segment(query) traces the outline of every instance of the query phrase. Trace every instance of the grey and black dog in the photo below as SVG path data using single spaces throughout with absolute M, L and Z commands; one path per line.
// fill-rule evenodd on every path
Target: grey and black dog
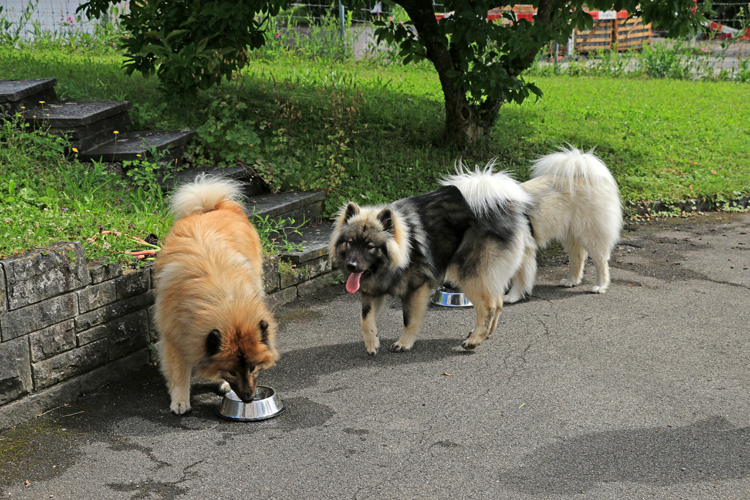
M 367 353 L 375 355 L 379 347 L 375 320 L 388 294 L 402 299 L 404 328 L 401 337 L 390 347 L 395 353 L 410 350 L 422 325 L 431 294 L 435 288 L 445 281 L 458 285 L 473 304 L 476 312 L 476 325 L 462 345 L 466 349 L 474 349 L 494 331 L 503 305 L 503 296 L 510 280 L 521 264 L 525 248 L 534 243 L 525 213 L 530 208 L 531 198 L 514 179 L 502 172 L 493 172 L 494 162 L 472 172 L 460 164 L 456 174 L 445 178 L 440 182 L 444 187 L 430 193 L 399 200 L 384 206 L 361 207 L 352 201 L 343 207 L 337 219 L 329 247 L 332 262 L 348 274 L 346 288 L 350 293 L 361 292 L 362 302 L 361 321 Z

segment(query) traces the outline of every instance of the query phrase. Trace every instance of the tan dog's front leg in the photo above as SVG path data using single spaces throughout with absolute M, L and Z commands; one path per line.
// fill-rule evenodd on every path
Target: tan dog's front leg
M 161 353 L 161 369 L 166 378 L 171 400 L 170 410 L 177 415 L 181 415 L 191 410 L 190 399 L 191 368 L 187 363 L 182 353 L 172 342 L 162 339 Z
M 424 284 L 404 298 L 403 303 L 404 330 L 399 340 L 392 344 L 391 351 L 396 352 L 402 352 L 410 350 L 412 348 L 418 333 L 421 329 L 432 289 L 428 284 Z
M 371 296 L 362 294 L 362 299 L 361 322 L 365 344 L 368 354 L 372 356 L 376 354 L 379 348 L 379 341 L 377 334 L 376 318 L 382 308 L 385 301 L 385 295 L 377 296 Z

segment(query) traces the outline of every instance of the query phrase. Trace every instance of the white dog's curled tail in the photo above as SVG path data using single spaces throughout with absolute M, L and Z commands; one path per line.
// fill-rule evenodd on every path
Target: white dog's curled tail
M 482 169 L 478 165 L 472 173 L 463 162 L 456 162 L 456 174 L 445 177 L 438 182 L 444 186 L 453 186 L 457 187 L 474 213 L 483 216 L 489 216 L 499 210 L 507 211 L 512 207 L 521 211 L 525 210 L 532 202 L 530 195 L 521 187 L 519 183 L 506 172 L 494 172 L 496 161 L 492 160 Z
M 240 200 L 243 196 L 241 183 L 231 179 L 200 174 L 191 182 L 179 187 L 170 199 L 170 208 L 174 216 L 175 221 L 192 215 L 205 213 L 215 210 L 224 202 Z
M 531 167 L 531 178 L 547 176 L 553 177 L 555 185 L 561 188 L 567 188 L 572 193 L 576 184 L 582 182 L 588 185 L 608 184 L 617 187 L 616 181 L 604 163 L 592 151 L 584 152 L 568 144 L 568 148 L 562 146 L 559 151 L 543 156 L 534 162 Z

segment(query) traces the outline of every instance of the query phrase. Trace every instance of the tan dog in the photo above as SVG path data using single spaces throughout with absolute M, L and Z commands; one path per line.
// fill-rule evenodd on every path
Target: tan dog
M 235 181 L 201 175 L 193 182 L 179 188 L 171 199 L 171 208 L 175 217 L 174 225 L 165 238 L 155 263 L 155 324 L 160 336 L 158 344 L 161 370 L 166 379 L 171 399 L 170 410 L 179 415 L 190 410 L 190 389 L 191 375 L 222 382 L 218 390 L 225 393 L 231 388 L 242 401 L 248 402 L 255 396 L 258 372 L 273 366 L 278 357 L 275 345 L 276 323 L 266 303 L 262 275 L 262 248 L 258 234 L 245 215 L 242 205 L 235 201 L 241 197 L 241 185 Z

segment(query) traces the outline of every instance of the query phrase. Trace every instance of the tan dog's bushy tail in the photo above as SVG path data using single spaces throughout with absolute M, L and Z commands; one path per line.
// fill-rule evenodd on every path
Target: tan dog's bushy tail
M 192 215 L 200 214 L 216 210 L 224 203 L 229 202 L 233 203 L 243 197 L 242 190 L 242 184 L 231 179 L 209 176 L 205 174 L 200 174 L 191 182 L 180 187 L 171 197 L 170 208 L 176 221 Z

